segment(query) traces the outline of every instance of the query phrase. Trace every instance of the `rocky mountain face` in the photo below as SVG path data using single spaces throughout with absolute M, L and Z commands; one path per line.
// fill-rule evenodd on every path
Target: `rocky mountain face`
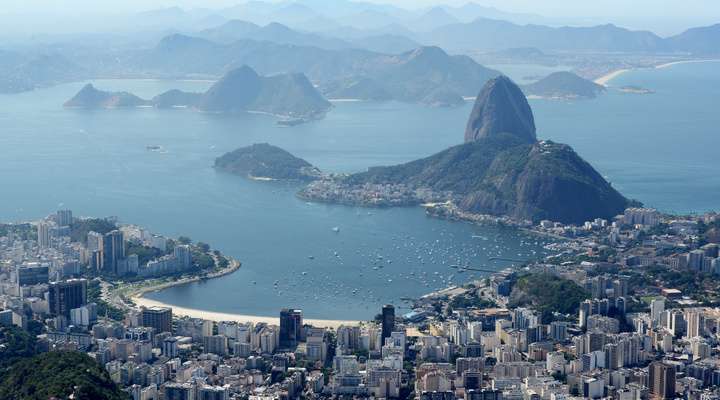
M 227 172 L 252 178 L 259 178 L 281 180 L 300 180 L 305 181 L 317 179 L 320 175 L 320 171 L 305 160 L 301 159 L 278 147 L 265 143 L 261 143 L 241 148 L 225 154 L 215 160 L 215 168 Z
M 521 89 L 507 77 L 501 76 L 488 82 L 484 87 L 477 98 L 466 128 L 465 141 L 467 143 L 483 138 L 492 137 L 501 133 L 509 133 L 527 142 L 531 143 L 536 141 L 536 129 L 532 111 Z
M 596 218 L 610 218 L 622 212 L 629 202 L 569 146 L 548 141 L 537 141 L 532 111 L 518 86 L 504 76 L 489 82 L 478 97 L 469 121 L 465 144 L 453 147 L 426 158 L 395 166 L 371 168 L 366 172 L 352 175 L 341 182 L 342 187 L 360 188 L 367 184 L 382 185 L 395 185 L 402 184 L 414 189 L 428 189 L 436 193 L 451 193 L 451 199 L 461 210 L 482 214 L 509 216 L 519 220 L 539 220 L 546 219 L 567 223 L 579 223 Z

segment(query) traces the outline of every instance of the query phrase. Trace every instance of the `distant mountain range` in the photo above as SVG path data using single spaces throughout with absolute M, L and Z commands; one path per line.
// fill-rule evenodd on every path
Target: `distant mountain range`
M 610 218 L 622 212 L 631 203 L 620 194 L 596 171 L 568 146 L 548 141 L 537 141 L 532 111 L 520 88 L 505 77 L 498 77 L 489 82 L 478 97 L 467 125 L 464 144 L 453 147 L 429 157 L 397 166 L 372 168 L 365 172 L 351 175 L 331 185 L 329 192 L 322 189 L 328 182 L 320 182 L 305 189 L 300 195 L 306 198 L 351 203 L 358 193 L 364 193 L 367 187 L 385 187 L 388 193 L 394 193 L 400 185 L 415 193 L 429 190 L 435 193 L 447 193 L 459 209 L 474 213 L 509 216 L 515 219 L 536 221 L 544 219 L 568 223 L 580 223 L 595 218 Z M 383 193 L 384 189 L 371 189 Z
M 135 68 L 145 71 L 154 71 L 161 76 L 211 76 L 221 73 L 229 66 L 246 64 L 264 74 L 286 73 L 292 71 L 302 72 L 317 84 L 322 92 L 329 98 L 354 98 L 366 100 L 395 100 L 435 104 L 444 98 L 453 103 L 460 97 L 474 95 L 490 79 L 501 73 L 481 66 L 467 56 L 451 56 L 438 47 L 423 47 L 397 55 L 389 55 L 362 50 L 351 49 L 331 50 L 294 45 L 269 43 L 246 39 L 227 44 L 214 43 L 208 40 L 180 35 L 173 35 L 164 39 L 155 49 L 136 55 Z
M 484 18 L 479 18 L 471 22 L 446 25 L 419 36 L 425 43 L 434 44 L 453 51 L 494 51 L 511 48 L 533 47 L 545 51 L 577 52 L 582 51 L 610 52 L 671 53 L 675 52 L 702 55 L 712 54 L 720 56 L 720 25 L 691 29 L 678 35 L 667 38 L 663 38 L 649 31 L 634 31 L 610 24 L 586 27 L 553 27 L 541 25 L 521 25 L 503 20 Z
M 86 85 L 71 99 L 66 102 L 64 107 L 73 108 L 114 108 L 152 106 L 160 108 L 179 107 L 189 107 L 205 112 L 220 113 L 263 112 L 285 117 L 309 119 L 320 117 L 330 109 L 331 105 L 312 85 L 303 74 L 289 74 L 261 77 L 251 67 L 243 66 L 229 72 L 204 93 L 190 93 L 177 90 L 171 90 L 155 97 L 151 100 L 145 100 L 126 92 L 107 92 L 98 90 L 91 84 Z
M 663 38 L 648 31 L 634 31 L 609 24 L 597 25 L 598 19 L 574 20 L 563 18 L 553 18 L 532 14 L 507 12 L 472 2 L 459 6 L 436 6 L 423 9 L 410 10 L 392 6 L 359 1 L 335 0 L 329 3 L 316 0 L 269 2 L 254 1 L 215 11 L 205 9 L 185 10 L 170 8 L 140 15 L 138 21 L 154 21 L 158 24 L 164 23 L 182 31 L 184 26 L 200 26 L 211 21 L 227 21 L 239 19 L 261 26 L 278 23 L 312 34 L 320 34 L 326 37 L 315 45 L 319 47 L 333 46 L 332 37 L 348 42 L 348 39 L 386 34 L 404 37 L 424 45 L 437 45 L 452 51 L 462 50 L 487 51 L 505 48 L 534 46 L 546 51 L 560 50 L 627 51 L 651 52 L 656 51 L 687 52 L 695 54 L 720 54 L 717 36 L 717 27 L 696 28 L 670 38 Z M 260 35 L 271 33 L 260 31 Z
M 449 61 L 436 57 L 437 62 L 415 75 L 395 74 L 412 62 L 407 57 L 439 47 L 452 54 L 473 54 L 474 59 L 489 63 L 522 62 L 549 64 L 557 62 L 557 54 L 574 55 L 589 53 L 605 53 L 621 59 L 624 54 L 670 55 L 686 58 L 720 58 L 720 24 L 690 29 L 680 34 L 665 38 L 648 31 L 635 31 L 609 24 L 583 27 L 553 25 L 558 22 L 534 15 L 509 13 L 471 3 L 459 7 L 443 6 L 411 11 L 391 6 L 345 0 L 302 0 L 271 3 L 253 1 L 220 10 L 168 8 L 133 15 L 131 32 L 115 33 L 115 26 L 131 22 L 123 18 L 108 20 L 113 33 L 83 34 L 37 39 L 39 44 L 0 53 L 0 93 L 19 92 L 71 81 L 108 77 L 217 78 L 232 69 L 247 64 L 264 75 L 302 72 L 329 95 L 347 97 L 356 93 L 367 99 L 394 99 L 440 105 L 453 104 L 461 96 L 475 95 L 486 78 L 478 79 L 480 67 L 454 57 Z M 413 87 L 417 81 L 429 77 L 432 87 L 424 92 Z M 159 44 L 150 48 L 144 47 L 159 40 Z
M 403 35 L 383 33 L 371 33 L 367 32 L 357 37 L 341 39 L 332 35 L 301 31 L 276 22 L 261 26 L 253 23 L 240 20 L 231 20 L 217 27 L 204 30 L 196 34 L 195 36 L 219 43 L 229 44 L 243 39 L 301 46 L 307 46 L 330 50 L 351 49 L 363 49 L 382 53 L 395 54 L 408 51 L 417 48 L 421 45 Z
M 481 66 L 467 56 L 450 56 L 438 47 L 423 47 L 397 56 L 382 56 L 374 59 L 372 64 L 367 63 L 365 71 L 359 71 L 353 76 L 321 85 L 321 89 L 331 98 L 356 98 L 365 100 L 380 99 L 392 99 L 409 102 L 418 102 L 436 105 L 451 105 L 459 103 L 457 99 L 463 96 L 473 96 L 488 80 L 501 74 L 500 72 Z
M 80 79 L 88 74 L 86 70 L 64 56 L 56 54 L 45 54 L 28 56 L 14 52 L 8 52 L 0 51 L 0 93 L 16 93 L 54 85 L 60 83 Z
M 632 31 L 612 25 L 589 27 L 563 27 L 557 28 L 538 25 L 518 25 L 506 21 L 484 18 L 478 18 L 472 22 L 443 26 L 423 36 L 426 41 L 452 50 L 471 50 L 491 51 L 510 48 L 534 47 L 544 51 L 608 51 L 647 52 L 666 51 L 665 40 L 650 32 L 642 31 Z

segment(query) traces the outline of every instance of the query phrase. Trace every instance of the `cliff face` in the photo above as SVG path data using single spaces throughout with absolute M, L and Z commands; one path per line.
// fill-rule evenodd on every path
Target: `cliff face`
M 452 198 L 461 209 L 480 214 L 505 215 L 518 219 L 538 221 L 544 219 L 567 223 L 579 223 L 596 218 L 611 218 L 624 210 L 629 202 L 569 146 L 548 141 L 536 141 L 532 112 L 520 89 L 507 78 L 499 78 L 489 83 L 478 98 L 469 122 L 466 143 L 448 149 L 429 157 L 397 166 L 372 168 L 366 172 L 352 175 L 341 183 L 357 188 L 365 184 L 403 184 L 413 188 L 430 189 L 437 193 L 452 192 Z
M 509 133 L 529 143 L 536 142 L 536 130 L 532 111 L 522 91 L 508 77 L 501 76 L 489 81 L 482 90 L 477 98 L 466 128 L 465 138 L 466 143 L 481 139 L 495 136 L 502 133 Z

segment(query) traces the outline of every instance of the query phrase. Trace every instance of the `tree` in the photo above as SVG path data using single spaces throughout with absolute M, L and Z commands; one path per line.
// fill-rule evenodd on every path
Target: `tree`
M 74 242 L 86 243 L 88 232 L 93 231 L 103 235 L 117 229 L 117 226 L 112 222 L 105 219 L 77 219 L 71 227 L 71 240 Z
M 15 326 L 0 326 L 0 376 L 3 376 L 3 370 L 18 361 L 24 358 L 31 357 L 36 354 L 36 338 L 28 332 L 21 329 Z M 1 396 L 0 398 L 5 398 Z
M 210 246 L 206 243 L 202 242 L 198 242 L 196 246 L 198 246 L 196 247 L 202 251 L 202 252 L 207 253 L 210 251 Z
M 5 374 L 0 375 L 0 399 L 31 399 L 67 398 L 71 396 L 75 399 L 92 399 L 125 400 L 130 397 L 118 387 L 111 379 L 107 371 L 96 361 L 83 352 L 64 352 L 60 351 L 40 354 L 30 358 L 23 359 L 13 364 Z

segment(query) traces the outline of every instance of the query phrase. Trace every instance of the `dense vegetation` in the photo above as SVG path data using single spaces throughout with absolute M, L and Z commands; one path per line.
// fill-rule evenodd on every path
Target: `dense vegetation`
M 576 314 L 580 303 L 590 297 L 588 293 L 574 282 L 551 274 L 543 273 L 532 273 L 518 277 L 512 290 L 510 307 L 518 307 L 530 305 L 541 313 L 543 324 L 552 321 L 552 312 L 558 312 L 564 314 Z
M 252 177 L 262 177 L 285 180 L 308 180 L 317 178 L 319 171 L 306 161 L 297 157 L 282 149 L 265 143 L 240 148 L 225 154 L 215 160 L 215 168 L 235 174 Z
M 450 191 L 458 198 L 460 207 L 471 212 L 499 215 L 508 215 L 515 218 L 537 220 L 546 219 L 569 223 L 581 223 L 596 217 L 611 218 L 624 210 L 629 201 L 620 194 L 568 146 L 547 141 L 531 145 L 512 135 L 501 134 L 450 148 L 430 157 L 397 166 L 372 168 L 366 172 L 352 175 L 345 181 L 352 186 L 366 183 L 389 184 L 406 184 L 412 187 L 426 187 L 438 192 Z
M 68 398 L 71 394 L 74 399 L 129 399 L 128 395 L 119 389 L 101 365 L 84 353 L 78 352 L 50 352 L 23 359 L 13 364 L 0 378 L 0 399 L 31 399 Z
M 156 248 L 143 245 L 135 242 L 129 241 L 126 252 L 128 256 L 133 254 L 138 256 L 139 265 L 144 265 L 151 261 L 160 257 L 167 254 L 161 250 Z
M 88 302 L 94 302 L 97 306 L 97 312 L 98 316 L 106 316 L 111 319 L 118 321 L 122 321 L 125 316 L 125 312 L 121 309 L 116 307 L 105 301 L 101 298 L 101 288 L 99 282 L 96 280 L 90 280 L 88 284 L 87 293 Z
M 4 375 L 6 370 L 9 366 L 22 359 L 33 356 L 36 352 L 36 342 L 35 337 L 25 331 L 14 326 L 4 326 L 0 325 L 0 376 Z M 0 398 L 5 398 L 1 396 Z
M 707 224 L 703 223 L 699 225 L 699 233 L 700 234 L 702 243 L 720 243 L 720 219 L 717 219 Z
M 27 223 L 23 224 L 0 224 L 0 237 L 9 235 L 11 233 L 19 236 L 24 240 L 28 240 L 36 238 L 37 232 L 36 228 L 30 224 Z
M 104 235 L 109 232 L 117 229 L 117 227 L 114 223 L 104 219 L 76 219 L 71 226 L 71 240 L 74 242 L 86 243 L 87 235 L 90 231 L 93 231 Z
M 479 309 L 488 308 L 492 308 L 498 306 L 494 302 L 481 298 L 475 295 L 462 294 L 457 296 L 453 297 L 448 306 L 452 309 L 464 309 L 475 308 Z

